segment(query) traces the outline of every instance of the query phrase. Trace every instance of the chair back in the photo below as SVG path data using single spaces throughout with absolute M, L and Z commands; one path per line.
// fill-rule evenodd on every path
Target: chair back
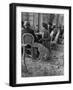
M 32 34 L 28 33 L 24 33 L 22 37 L 23 41 L 22 39 L 23 42 L 21 43 L 26 44 L 33 45 L 34 41 L 34 38 Z

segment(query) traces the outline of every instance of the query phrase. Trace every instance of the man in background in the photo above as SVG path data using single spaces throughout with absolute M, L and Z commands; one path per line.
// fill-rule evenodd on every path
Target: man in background
M 36 41 L 36 37 L 34 32 L 35 31 L 31 29 L 31 27 L 30 22 L 27 21 L 24 25 L 24 29 L 22 31 L 22 37 L 24 33 L 29 33 L 33 35 L 34 37 L 34 41 Z

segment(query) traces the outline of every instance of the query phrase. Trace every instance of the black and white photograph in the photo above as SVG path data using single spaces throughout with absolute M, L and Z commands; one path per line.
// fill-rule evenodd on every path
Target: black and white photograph
M 35 13 L 21 12 L 21 40 L 22 38 L 21 43 L 21 49 L 22 47 L 21 54 L 22 52 L 21 57 L 21 77 L 28 77 L 45 76 L 57 76 L 64 75 L 64 15 L 62 14 L 56 14 L 46 13 L 48 14 L 44 13 Z
M 24 86 L 39 85 L 58 84 L 71 83 L 71 50 L 70 45 L 71 47 L 71 7 L 65 6 L 44 5 L 28 4 L 20 4 L 12 3 L 14 4 L 10 4 L 10 86 Z

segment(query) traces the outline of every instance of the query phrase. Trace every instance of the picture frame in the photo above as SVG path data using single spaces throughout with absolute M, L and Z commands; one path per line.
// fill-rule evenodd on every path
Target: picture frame
M 9 74 L 9 85 L 14 87 L 21 86 L 27 86 L 42 85 L 59 84 L 64 84 L 71 83 L 71 6 L 63 6 L 49 5 L 31 4 L 13 3 L 12 2 L 9 6 L 10 10 L 10 30 L 10 53 Z M 64 26 L 63 29 L 64 33 L 63 34 L 63 42 L 64 40 L 62 47 L 64 50 L 60 49 L 62 50 L 62 53 L 60 53 L 60 51 L 55 55 L 59 57 L 57 58 L 60 59 L 58 53 L 62 54 L 63 58 L 62 59 L 58 61 L 56 57 L 54 57 L 55 60 L 57 60 L 53 62 L 53 57 L 52 59 L 47 62 L 48 61 L 43 60 L 42 56 L 46 54 L 47 56 L 47 48 L 43 49 L 44 47 L 39 44 L 32 44 L 34 47 L 33 49 L 34 53 L 32 55 L 32 49 L 28 50 L 30 46 L 28 45 L 27 47 L 25 43 L 24 45 L 22 39 L 22 36 L 25 36 L 27 37 L 28 35 L 30 36 L 27 40 L 24 40 L 25 39 L 27 38 L 23 37 L 25 38 L 23 40 L 26 41 L 30 43 L 30 39 L 32 42 L 33 38 L 30 34 L 22 35 L 22 25 L 24 26 L 25 23 L 26 23 L 25 30 L 27 25 L 28 26 L 33 25 L 36 31 L 37 29 L 37 33 L 34 34 L 38 37 L 38 41 L 37 42 L 39 43 L 39 39 L 41 38 L 41 34 L 40 34 L 42 29 L 41 28 L 43 21 L 49 23 L 50 23 L 49 21 L 56 23 L 57 22 L 57 28 L 56 26 L 54 27 L 58 29 L 57 30 L 57 32 L 60 27 L 58 25 Z M 26 54 L 25 53 L 30 55 L 28 56 L 35 58 L 39 57 L 42 58 L 41 60 L 36 59 L 28 60 L 27 60 L 26 56 L 25 58 L 23 57 L 26 55 L 23 54 Z M 26 58 L 27 63 L 28 65 L 27 67 L 23 65 L 25 60 L 25 59 Z M 51 18 L 52 17 L 58 18 L 57 20 L 56 18 L 54 22 L 52 18 L 50 21 L 49 17 Z M 47 24 L 43 24 L 44 28 L 45 27 L 49 26 Z M 28 21 L 29 19 L 30 25 L 29 23 L 23 22 L 24 21 Z M 44 52 L 44 54 L 37 54 L 41 52 Z M 44 64 L 41 62 L 46 62 L 49 64 Z M 53 24 L 51 23 L 53 27 L 55 25 Z M 40 50 L 39 47 L 43 50 L 43 51 Z M 51 47 L 53 47 L 57 44 L 53 44 L 55 45 Z M 59 20 L 59 17 L 62 18 Z M 24 58 L 24 61 L 21 59 Z M 35 46 L 38 46 L 38 49 L 37 47 Z M 57 51 L 56 49 L 55 53 Z M 51 57 L 53 55 L 52 53 Z M 29 38 L 31 37 L 32 39 Z M 22 48 L 25 47 L 27 48 Z M 38 26 L 38 30 L 37 28 Z M 39 51 L 37 50 L 39 49 Z M 26 67 L 26 71 L 25 69 Z M 58 33 L 57 34 L 58 36 Z M 50 52 L 50 49 L 49 50 Z M 49 56 L 49 53 L 48 54 Z M 60 62 L 61 61 L 63 62 Z M 49 68 L 51 69 L 48 69 Z M 57 21 L 58 20 L 58 22 Z

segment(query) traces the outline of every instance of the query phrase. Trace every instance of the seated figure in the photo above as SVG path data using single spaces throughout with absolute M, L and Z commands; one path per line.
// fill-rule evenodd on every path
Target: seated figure
M 21 35 L 22 33 L 22 37 L 24 33 L 28 33 L 32 34 L 34 38 L 34 43 L 36 41 L 36 37 L 34 31 L 35 30 L 32 30 L 29 22 L 27 22 L 24 29 L 23 28 Z
M 39 43 L 34 43 L 33 47 L 36 47 L 36 51 L 35 49 L 33 53 L 34 56 L 35 50 L 38 58 L 38 59 L 43 60 L 48 60 L 49 55 L 50 53 L 48 49 L 43 45 Z

